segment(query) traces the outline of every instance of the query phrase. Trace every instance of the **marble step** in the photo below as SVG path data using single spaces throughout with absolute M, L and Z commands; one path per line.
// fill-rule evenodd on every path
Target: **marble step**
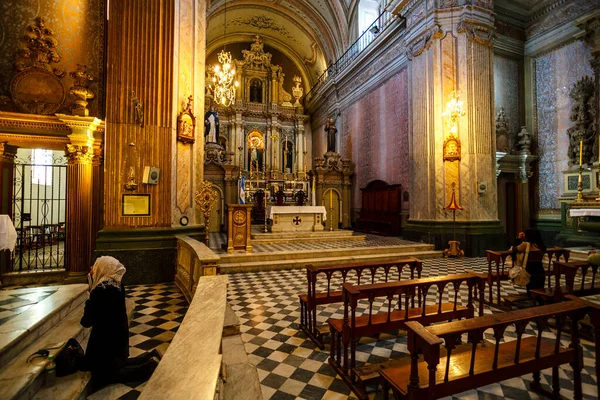
M 57 291 L 0 326 L 0 370 L 4 367 L 16 356 L 22 353 L 24 349 L 28 347 L 87 300 L 88 296 L 88 285 L 83 284 L 54 286 L 38 289 L 49 290 L 55 289 Z M 12 293 L 32 294 L 35 289 L 29 288 L 22 288 L 6 291 Z
M 220 264 L 220 272 L 223 274 L 246 272 L 254 272 L 289 269 L 303 269 L 307 264 L 320 265 L 327 265 L 336 263 L 341 264 L 346 264 L 364 261 L 387 261 L 397 259 L 413 257 L 420 259 L 435 258 L 442 258 L 443 251 L 427 250 L 413 252 L 387 253 L 339 256 L 335 257 L 303 258 L 293 259 L 275 260 L 267 262 L 263 261 L 252 261 Z
M 294 243 L 300 240 L 303 242 L 315 242 L 346 241 L 363 241 L 366 239 L 366 235 L 360 234 L 355 234 L 351 231 L 335 231 L 331 232 L 326 231 L 322 232 L 310 232 L 288 233 L 268 233 L 252 234 L 252 245 L 265 244 L 271 244 Z
M 399 253 L 422 253 L 426 254 L 434 249 L 434 245 L 416 243 L 411 245 L 400 245 L 380 246 L 328 249 L 298 250 L 275 251 L 259 253 L 245 253 L 241 252 L 230 254 L 218 254 L 221 258 L 220 264 L 221 266 L 234 263 L 261 262 L 269 262 L 287 260 L 291 261 L 295 260 L 312 258 L 348 257 L 349 253 L 353 256 L 380 254 Z
M 47 360 L 43 358 L 37 358 L 27 363 L 27 357 L 40 349 L 52 347 L 50 354 L 56 355 L 63 349 L 67 339 L 75 337 L 85 350 L 90 330 L 82 327 L 80 321 L 84 311 L 85 303 L 82 302 L 35 341 L 25 348 L 4 367 L 0 371 L 0 399 L 52 399 L 61 400 L 86 398 L 88 387 L 91 376 L 87 373 L 80 372 L 66 377 L 57 378 L 54 386 L 50 388 L 44 388 L 44 370 Z M 133 299 L 126 299 L 126 304 L 129 322 L 133 317 L 133 312 L 135 308 L 135 303 Z M 85 298 L 87 300 L 87 288 Z
M 226 374 L 222 394 L 223 400 L 254 400 L 263 398 L 261 388 L 260 382 L 256 367 L 249 362 L 246 350 L 240 335 L 235 335 L 222 338 L 222 346 L 223 362 L 226 367 Z
M 223 337 L 238 335 L 240 332 L 240 322 L 238 316 L 236 315 L 229 302 L 226 304 L 225 317 L 223 331 Z

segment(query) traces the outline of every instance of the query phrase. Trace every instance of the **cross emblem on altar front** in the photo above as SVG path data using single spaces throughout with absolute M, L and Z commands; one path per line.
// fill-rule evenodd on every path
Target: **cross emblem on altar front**
M 301 218 L 298 217 L 300 216 L 295 216 L 295 217 L 292 222 L 293 222 L 295 226 L 296 224 L 296 226 L 301 224 Z

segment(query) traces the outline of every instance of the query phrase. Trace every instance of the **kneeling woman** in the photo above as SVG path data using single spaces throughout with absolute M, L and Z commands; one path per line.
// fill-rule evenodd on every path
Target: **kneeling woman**
M 123 265 L 115 258 L 108 256 L 98 258 L 91 269 L 89 277 L 90 285 L 90 298 L 86 301 L 84 314 L 81 320 L 81 325 L 87 328 L 92 328 L 84 359 L 84 369 L 92 372 L 92 390 L 96 390 L 105 385 L 113 383 L 121 383 L 147 380 L 151 376 L 157 365 L 158 352 L 145 353 L 129 360 L 129 334 L 125 300 L 125 292 L 122 279 L 126 271 Z
M 528 295 L 531 289 L 540 289 L 544 288 L 545 280 L 545 272 L 543 266 L 543 257 L 546 252 L 546 247 L 541 237 L 540 231 L 531 227 L 525 231 L 524 240 L 522 243 L 512 248 L 519 253 L 526 253 L 528 244 L 530 246 L 526 264 L 526 270 L 530 275 L 530 282 L 526 285 Z

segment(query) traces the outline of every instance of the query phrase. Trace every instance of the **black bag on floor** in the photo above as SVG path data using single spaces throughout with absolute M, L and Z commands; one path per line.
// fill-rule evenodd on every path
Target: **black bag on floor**
M 59 377 L 67 376 L 76 372 L 80 369 L 84 356 L 84 350 L 75 338 L 72 338 L 67 341 L 65 348 L 57 355 L 55 362 L 56 362 L 56 376 Z

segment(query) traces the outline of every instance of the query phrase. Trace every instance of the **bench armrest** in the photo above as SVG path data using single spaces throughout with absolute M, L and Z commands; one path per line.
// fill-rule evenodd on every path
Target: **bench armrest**
M 406 323 L 406 328 L 408 332 L 412 332 L 420 338 L 423 342 L 429 346 L 438 346 L 443 343 L 442 339 L 434 335 L 428 331 L 426 327 L 425 327 L 420 323 L 416 321 L 410 321 Z

